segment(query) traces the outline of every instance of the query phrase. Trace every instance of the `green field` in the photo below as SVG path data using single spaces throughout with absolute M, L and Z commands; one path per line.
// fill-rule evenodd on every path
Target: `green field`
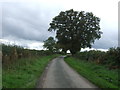
M 2 80 L 3 78 L 2 82 L 3 88 L 35 88 L 36 84 L 37 81 L 40 76 L 44 70 L 49 61 L 51 60 L 57 56 L 59 55 L 53 55 L 49 56 L 41 56 L 37 58 L 27 59 L 20 59 L 15 63 L 9 66 L 11 67 L 7 68 L 4 67 L 2 71 L 3 71 L 2 76 Z
M 71 57 L 66 57 L 65 60 L 66 64 L 67 62 L 68 64 L 69 65 L 76 71 L 81 75 L 86 78 L 100 88 L 118 88 L 118 70 L 109 70 L 102 65 L 96 65 L 95 63 L 89 62 L 83 60 L 79 60 L 75 58 Z

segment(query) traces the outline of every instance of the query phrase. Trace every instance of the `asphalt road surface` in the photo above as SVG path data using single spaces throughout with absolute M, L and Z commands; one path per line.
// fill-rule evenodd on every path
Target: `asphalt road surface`
M 57 57 L 59 58 L 55 58 L 54 61 L 53 59 L 47 68 L 46 69 L 43 76 L 42 75 L 42 79 L 40 79 L 40 81 L 37 87 L 38 88 L 98 88 L 86 79 L 81 76 L 75 71 L 64 62 L 64 58 L 62 57 Z

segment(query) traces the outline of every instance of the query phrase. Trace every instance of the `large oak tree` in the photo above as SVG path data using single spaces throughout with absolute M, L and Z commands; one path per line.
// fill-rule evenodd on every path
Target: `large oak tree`
M 74 54 L 79 51 L 81 50 L 81 48 L 91 47 L 95 40 L 95 39 L 99 39 L 101 36 L 102 32 L 100 31 L 100 27 L 99 22 L 100 24 L 100 18 L 96 17 L 92 12 L 88 12 L 80 11 L 82 12 L 76 11 L 75 11 L 72 9 L 66 11 L 65 12 L 61 11 L 58 16 L 54 17 L 51 23 L 50 22 L 50 26 L 48 30 L 49 31 L 54 31 L 52 30 L 56 31 L 56 37 L 58 40 L 57 42 L 61 47 L 62 48 L 66 50 L 70 50 L 71 53 Z

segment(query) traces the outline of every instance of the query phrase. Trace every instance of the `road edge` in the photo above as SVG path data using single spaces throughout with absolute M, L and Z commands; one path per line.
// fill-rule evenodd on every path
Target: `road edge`
M 65 61 L 63 57 L 63 60 L 73 71 L 74 72 L 78 74 L 80 78 L 81 78 L 85 81 L 89 83 L 91 86 L 96 87 L 94 88 L 99 90 L 101 88 L 99 87 L 95 84 L 82 75 L 79 73 L 67 63 Z M 93 87 L 92 89 L 94 90 Z
M 53 60 L 57 58 L 57 57 L 53 59 L 49 61 L 49 62 L 46 66 L 42 74 L 36 83 L 35 88 L 43 88 L 43 87 L 47 73 L 49 68 L 52 63 Z

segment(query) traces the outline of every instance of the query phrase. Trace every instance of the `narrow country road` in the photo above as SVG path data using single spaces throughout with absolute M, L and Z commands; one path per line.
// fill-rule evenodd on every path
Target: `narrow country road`
M 97 88 L 97 87 L 81 76 L 75 71 L 64 62 L 64 58 L 62 57 L 58 57 L 51 61 L 50 65 L 48 66 L 46 72 L 42 78 L 42 79 L 39 83 L 37 87 L 38 88 Z

